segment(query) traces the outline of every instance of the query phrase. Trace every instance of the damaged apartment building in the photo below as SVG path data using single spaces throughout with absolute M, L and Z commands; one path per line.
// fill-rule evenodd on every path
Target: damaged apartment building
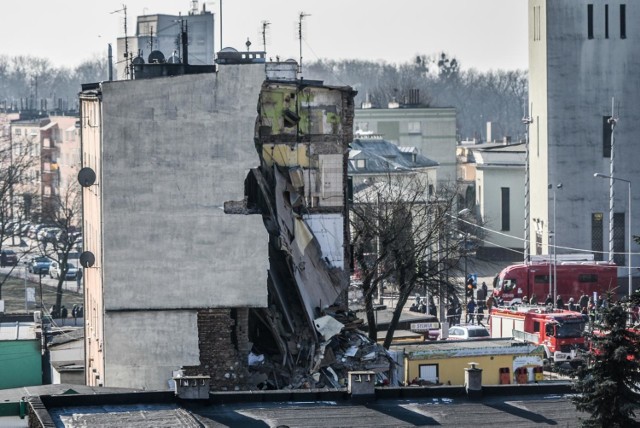
M 78 176 L 83 196 L 86 377 L 87 385 L 167 390 L 179 376 L 208 376 L 213 390 L 342 386 L 348 370 L 388 371 L 391 363 L 385 351 L 357 330 L 358 322 L 345 306 L 347 285 L 346 162 L 352 134 L 354 92 L 349 88 L 327 87 L 320 82 L 296 80 L 296 63 L 264 63 L 264 52 L 241 54 L 227 47 L 219 54 L 219 65 L 190 68 L 187 64 L 136 64 L 135 79 L 84 85 L 80 97 L 81 113 L 82 169 Z

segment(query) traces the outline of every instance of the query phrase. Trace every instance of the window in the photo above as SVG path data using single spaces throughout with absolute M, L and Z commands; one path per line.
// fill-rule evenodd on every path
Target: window
M 409 122 L 408 125 L 408 133 L 411 134 L 421 134 L 421 126 L 420 122 Z
M 534 283 L 548 284 L 553 281 L 553 276 L 550 281 L 548 273 L 543 275 L 535 275 L 534 279 Z
M 603 255 L 603 213 L 592 213 L 591 220 L 592 250 L 594 254 L 594 261 L 600 261 L 604 260 Z
M 603 157 L 607 158 L 611 158 L 611 125 L 609 122 L 612 116 L 603 116 L 603 125 L 602 129 L 603 133 Z
M 360 169 L 362 169 L 366 168 L 366 160 L 364 159 L 360 159 L 356 160 L 356 167 Z
M 613 238 L 614 260 L 615 264 L 619 266 L 626 266 L 625 259 L 625 213 L 614 213 L 613 230 Z
M 538 321 L 534 321 L 533 326 L 533 331 L 536 332 L 540 332 L 540 322 Z
M 17 136 L 21 135 L 21 131 L 23 131 L 19 128 L 16 128 L 15 131 L 15 135 L 19 135 Z
M 622 39 L 626 39 L 626 5 L 622 4 L 621 6 L 620 4 L 620 38 Z
M 579 274 L 578 279 L 579 282 L 586 283 L 597 283 L 598 281 L 598 275 L 596 274 Z
M 439 383 L 439 375 L 438 364 L 419 364 L 419 377 L 420 379 L 435 383 Z
M 604 31 L 605 29 L 605 38 L 609 39 L 609 6 L 607 5 L 605 5 L 605 18 L 604 16 L 605 23 L 604 21 L 605 26 Z
M 589 4 L 588 6 L 587 4 L 588 10 L 587 23 L 588 29 L 587 27 L 588 39 L 592 39 L 594 38 L 593 27 L 593 4 Z
M 502 216 L 502 226 L 501 230 L 506 231 L 510 231 L 510 192 L 509 194 L 510 188 L 501 188 Z

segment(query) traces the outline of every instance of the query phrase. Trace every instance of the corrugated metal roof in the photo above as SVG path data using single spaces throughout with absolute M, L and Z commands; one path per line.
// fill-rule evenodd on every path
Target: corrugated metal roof
M 30 340 L 36 340 L 35 323 L 31 322 L 13 322 L 11 323 L 0 323 L 0 341 Z

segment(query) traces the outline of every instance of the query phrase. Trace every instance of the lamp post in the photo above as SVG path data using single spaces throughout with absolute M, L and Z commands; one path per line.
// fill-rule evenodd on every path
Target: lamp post
M 553 190 L 553 250 L 553 283 L 552 298 L 555 304 L 557 297 L 557 246 L 556 223 L 556 189 L 561 189 L 564 184 L 560 183 L 555 186 L 549 184 L 548 188 Z M 551 288 L 551 275 L 550 277 L 550 290 Z M 551 274 L 551 265 L 550 267 L 550 276 Z
M 611 181 L 622 181 L 628 183 L 628 239 L 627 237 L 628 245 L 628 258 L 627 262 L 628 270 L 628 296 L 630 297 L 632 294 L 632 278 L 631 255 L 631 242 L 632 238 L 631 233 L 632 220 L 631 211 L 631 181 L 629 180 L 599 173 L 594 173 L 594 177 L 607 178 Z M 612 225 L 610 225 L 610 235 L 612 232 Z M 613 202 L 610 200 L 610 206 L 613 206 Z M 612 242 L 612 236 L 610 236 L 610 242 Z

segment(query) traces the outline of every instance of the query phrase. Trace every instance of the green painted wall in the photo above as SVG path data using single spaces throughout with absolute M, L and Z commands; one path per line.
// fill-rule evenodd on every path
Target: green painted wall
M 0 389 L 13 388 L 25 386 L 42 385 L 42 361 L 39 340 L 17 340 L 15 341 L 0 341 Z

